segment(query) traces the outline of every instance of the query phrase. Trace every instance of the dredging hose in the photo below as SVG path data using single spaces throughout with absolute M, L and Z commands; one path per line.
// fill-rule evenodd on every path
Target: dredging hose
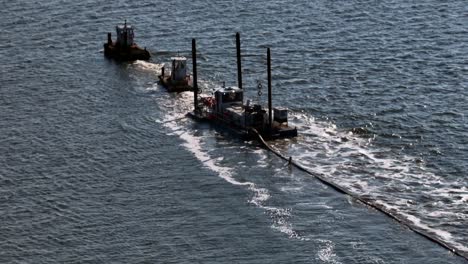
M 415 227 L 404 221 L 390 211 L 384 208 L 383 206 L 376 203 L 373 200 L 362 197 L 332 182 L 326 178 L 323 174 L 314 172 L 309 170 L 298 163 L 291 157 L 287 157 L 282 154 L 277 150 L 267 143 L 256 129 L 250 127 L 250 132 L 255 135 L 256 135 L 260 143 L 267 149 L 282 159 L 286 161 L 291 165 L 304 172 L 315 177 L 323 183 L 344 194 L 348 195 L 364 204 L 381 212 L 405 226 L 414 232 L 431 241 L 436 243 L 468 261 L 468 255 L 452 247 L 445 242 L 433 236 L 426 232 Z

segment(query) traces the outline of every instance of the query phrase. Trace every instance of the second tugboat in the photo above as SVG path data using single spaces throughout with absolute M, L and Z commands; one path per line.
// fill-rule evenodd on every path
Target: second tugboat
M 192 83 L 190 76 L 187 72 L 187 58 L 181 56 L 177 57 L 171 57 L 172 64 L 172 68 L 170 74 L 168 75 L 165 74 L 165 68 L 163 67 L 161 71 L 161 75 L 158 76 L 161 85 L 162 85 L 170 92 L 176 92 L 191 91 L 193 90 Z
M 104 44 L 104 53 L 106 57 L 111 58 L 122 61 L 147 60 L 151 57 L 149 52 L 145 48 L 143 49 L 138 46 L 134 41 L 134 32 L 133 27 L 127 24 L 125 19 L 124 25 L 117 25 L 116 28 L 117 40 L 113 43 L 111 33 L 108 33 L 107 43 Z
M 206 96 L 199 98 L 198 94 L 196 60 L 196 52 L 195 39 L 192 40 L 193 72 L 194 110 L 188 114 L 195 119 L 216 123 L 232 130 L 243 136 L 250 137 L 254 137 L 259 135 L 266 140 L 271 140 L 281 138 L 297 137 L 297 127 L 288 127 L 288 110 L 285 108 L 272 108 L 271 85 L 271 68 L 270 49 L 267 50 L 268 86 L 268 113 L 261 105 L 257 104 L 251 106 L 249 100 L 244 104 L 244 95 L 242 87 L 239 33 L 236 34 L 238 69 L 238 75 L 239 87 L 223 87 L 215 91 L 213 96 Z

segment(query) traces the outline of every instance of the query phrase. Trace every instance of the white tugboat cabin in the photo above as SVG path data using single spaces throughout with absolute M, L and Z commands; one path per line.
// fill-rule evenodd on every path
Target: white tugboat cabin
M 191 81 L 190 76 L 187 72 L 187 58 L 182 56 L 172 57 L 171 60 L 172 64 L 171 67 L 171 71 L 169 75 L 166 75 L 164 66 L 161 70 L 161 75 L 158 76 L 161 84 L 170 92 L 176 92 L 191 91 L 192 89 Z

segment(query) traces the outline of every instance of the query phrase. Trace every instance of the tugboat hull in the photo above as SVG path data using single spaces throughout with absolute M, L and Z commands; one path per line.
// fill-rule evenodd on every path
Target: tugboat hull
M 188 77 L 180 81 L 175 81 L 171 79 L 171 76 L 165 76 L 159 75 L 158 77 L 161 85 L 165 87 L 168 91 L 169 92 L 176 92 L 193 91 L 193 87 L 191 83 L 190 78 Z
M 115 45 L 106 43 L 105 45 L 104 43 L 104 53 L 106 57 L 122 61 L 148 60 L 149 60 L 151 56 L 149 52 L 145 49 L 143 49 L 136 45 L 133 45 L 129 47 L 125 48 L 121 48 Z

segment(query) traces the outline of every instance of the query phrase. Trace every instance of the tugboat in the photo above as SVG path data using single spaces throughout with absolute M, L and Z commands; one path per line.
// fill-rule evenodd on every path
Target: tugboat
M 161 75 L 158 76 L 161 85 L 162 85 L 170 92 L 176 92 L 191 91 L 193 90 L 192 83 L 190 76 L 187 72 L 187 58 L 180 56 L 171 58 L 172 63 L 172 67 L 170 75 L 165 75 L 165 68 L 163 67 L 161 71 Z
M 117 25 L 116 28 L 117 40 L 113 43 L 111 34 L 109 31 L 108 36 L 107 43 L 104 44 L 104 53 L 106 57 L 111 58 L 122 61 L 147 60 L 150 58 L 150 54 L 145 48 L 143 49 L 138 46 L 134 41 L 134 31 L 133 27 L 127 24 L 125 19 L 124 25 Z
M 268 112 L 259 104 L 250 105 L 250 99 L 244 105 L 244 96 L 242 86 L 240 55 L 240 46 L 239 33 L 236 34 L 238 69 L 238 75 L 239 87 L 222 87 L 216 90 L 213 96 L 200 96 L 200 101 L 198 94 L 196 60 L 196 47 L 195 39 L 192 40 L 193 72 L 194 111 L 187 114 L 195 119 L 214 123 L 230 129 L 248 138 L 252 138 L 260 135 L 263 139 L 270 140 L 282 138 L 297 137 L 297 127 L 288 127 L 288 109 L 284 108 L 272 108 L 271 87 L 271 67 L 270 48 L 267 49 L 268 89 Z

